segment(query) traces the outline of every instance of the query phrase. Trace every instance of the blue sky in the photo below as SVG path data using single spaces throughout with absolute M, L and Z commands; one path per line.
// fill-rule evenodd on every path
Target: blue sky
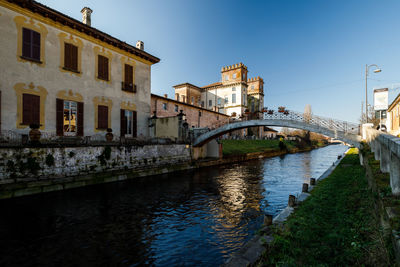
M 303 111 L 306 104 L 311 104 L 314 114 L 357 122 L 360 116 L 361 102 L 365 100 L 365 64 L 377 64 L 382 68 L 382 72 L 377 74 L 371 73 L 368 83 L 369 95 L 368 102 L 372 104 L 372 94 L 373 88 L 400 86 L 400 1 L 393 0 L 379 1 L 360 0 L 348 1 L 313 1 L 309 0 L 297 1 L 284 1 L 182 0 L 116 0 L 112 1 L 98 0 L 71 0 L 67 1 L 41 0 L 39 2 L 79 20 L 81 16 L 80 11 L 85 5 L 93 9 L 92 26 L 133 45 L 139 40 L 144 41 L 146 51 L 160 58 L 161 62 L 152 67 L 152 92 L 161 95 L 166 93 L 173 98 L 173 85 L 185 82 L 189 82 L 199 86 L 203 86 L 220 80 L 220 68 L 224 66 L 242 62 L 248 67 L 249 77 L 258 76 L 264 78 L 265 107 L 275 108 L 281 105 L 293 110 Z M 400 93 L 400 89 L 390 90 L 389 102 Z

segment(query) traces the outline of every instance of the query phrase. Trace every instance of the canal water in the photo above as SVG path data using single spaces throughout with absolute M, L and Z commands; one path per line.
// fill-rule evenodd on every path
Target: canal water
M 300 194 L 302 182 L 308 182 L 310 177 L 318 177 L 348 148 L 342 145 L 334 145 L 307 152 L 222 166 L 212 167 L 89 187 L 0 201 L 0 266 L 177 266 L 219 266 L 244 245 L 260 227 L 265 213 L 275 215 L 287 205 L 288 194 Z

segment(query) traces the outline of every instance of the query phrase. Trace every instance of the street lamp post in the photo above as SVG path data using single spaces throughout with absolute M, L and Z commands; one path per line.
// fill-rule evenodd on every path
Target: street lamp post
M 368 111 L 367 88 L 367 80 L 369 68 L 373 66 L 377 68 L 374 70 L 374 73 L 378 73 L 382 71 L 381 70 L 376 64 L 372 64 L 370 65 L 366 64 L 365 75 L 365 102 L 366 114 L 365 112 L 366 119 L 366 123 L 368 123 Z

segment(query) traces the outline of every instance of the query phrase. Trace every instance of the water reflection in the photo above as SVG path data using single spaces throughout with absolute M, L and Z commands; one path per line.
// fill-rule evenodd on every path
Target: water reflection
M 317 177 L 329 167 L 338 154 L 344 151 L 344 146 L 332 146 L 310 152 L 254 161 L 140 179 L 30 197 L 0 201 L 0 209 L 2 213 L 0 220 L 0 249 L 1 253 L 0 266 L 40 266 L 69 265 L 90 266 L 94 265 L 129 266 L 152 265 L 162 266 L 181 265 L 218 265 L 243 245 L 260 226 L 265 212 L 275 214 L 286 206 L 288 195 L 300 191 L 302 183 L 312 177 Z

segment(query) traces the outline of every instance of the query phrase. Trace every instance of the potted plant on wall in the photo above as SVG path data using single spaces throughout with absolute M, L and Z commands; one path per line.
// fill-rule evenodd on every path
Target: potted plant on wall
M 113 135 L 112 130 L 111 128 L 107 128 L 107 132 L 105 136 L 107 141 L 110 142 L 113 140 Z
M 38 142 L 40 140 L 41 134 L 40 129 L 39 131 L 40 125 L 36 123 L 31 123 L 29 126 L 31 130 L 29 132 L 29 137 L 31 142 Z
M 279 108 L 278 106 L 278 112 L 283 113 L 285 111 L 285 107 L 284 106 L 280 106 Z

